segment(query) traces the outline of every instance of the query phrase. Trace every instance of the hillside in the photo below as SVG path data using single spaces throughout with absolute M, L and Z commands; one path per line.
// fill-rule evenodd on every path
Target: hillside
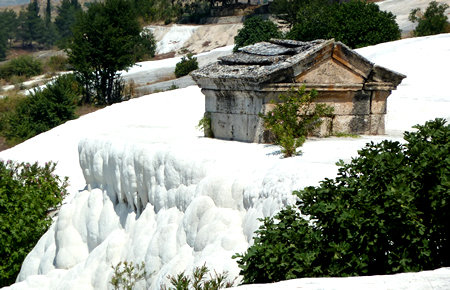
M 4 0 L 0 1 L 0 7 L 11 6 L 21 5 L 29 3 L 29 1 L 27 0 Z
M 276 146 L 225 141 L 203 138 L 195 126 L 204 111 L 204 98 L 197 86 L 146 96 L 112 106 L 69 122 L 0 154 L 0 158 L 44 162 L 50 160 L 58 161 L 58 174 L 70 176 L 71 194 L 51 229 L 44 235 L 25 261 L 18 279 L 23 282 L 14 284 L 10 289 L 93 289 L 106 288 L 112 273 L 111 266 L 122 260 L 145 261 L 147 271 L 154 274 L 139 286 L 157 289 L 166 281 L 166 276 L 203 264 L 217 271 L 228 270 L 231 276 L 238 275 L 238 269 L 230 255 L 243 251 L 251 242 L 254 230 L 258 227 L 257 218 L 271 215 L 282 206 L 293 202 L 292 190 L 315 184 L 325 177 L 333 177 L 336 173 L 335 162 L 339 159 L 349 160 L 368 141 L 378 142 L 383 139 L 401 140 L 401 133 L 415 124 L 437 117 L 450 118 L 450 103 L 444 72 L 450 65 L 448 54 L 450 34 L 403 40 L 360 49 L 360 53 L 376 63 L 387 66 L 408 76 L 388 100 L 388 111 L 386 123 L 387 136 L 363 136 L 357 139 L 340 138 L 310 139 L 304 144 L 302 156 L 281 160 Z M 414 281 L 436 282 L 423 285 L 429 289 L 446 289 L 450 284 L 437 278 L 448 275 L 448 268 L 435 272 L 397 278 L 355 278 L 347 283 L 334 283 L 327 279 L 312 279 L 289 282 L 292 288 L 301 285 L 307 289 L 317 289 L 331 284 L 337 289 L 346 289 L 350 282 L 356 288 L 383 289 L 389 279 L 395 279 L 404 290 Z

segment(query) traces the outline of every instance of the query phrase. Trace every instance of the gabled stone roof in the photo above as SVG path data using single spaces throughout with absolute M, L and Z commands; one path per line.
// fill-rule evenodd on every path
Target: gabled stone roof
M 210 89 L 223 89 L 227 87 L 231 89 L 241 89 L 246 90 L 259 89 L 267 84 L 282 83 L 294 83 L 297 76 L 298 76 L 328 59 L 332 58 L 363 78 L 367 84 L 379 83 L 386 84 L 395 88 L 405 76 L 380 66 L 376 65 L 343 44 L 333 40 L 318 40 L 306 42 L 291 40 L 271 39 L 270 42 L 261 42 L 241 48 L 238 52 L 227 56 L 221 57 L 217 63 L 211 64 L 196 71 L 191 74 L 200 87 Z

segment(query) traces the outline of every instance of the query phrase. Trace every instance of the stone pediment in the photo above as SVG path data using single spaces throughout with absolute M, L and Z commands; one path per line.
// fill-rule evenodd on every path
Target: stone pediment
M 307 71 L 295 77 L 295 82 L 299 83 L 336 84 L 361 84 L 364 82 L 364 78 L 346 66 L 332 58 L 330 58 Z

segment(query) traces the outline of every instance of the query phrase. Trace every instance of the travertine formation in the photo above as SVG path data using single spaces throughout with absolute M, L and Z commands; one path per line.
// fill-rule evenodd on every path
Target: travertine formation
M 316 101 L 334 107 L 334 117 L 325 119 L 318 135 L 328 135 L 338 133 L 373 134 L 384 134 L 384 117 L 386 113 L 386 101 L 392 90 L 396 88 L 405 76 L 372 63 L 343 44 L 332 40 L 318 40 L 307 42 L 273 39 L 269 42 L 262 42 L 242 48 L 232 55 L 221 57 L 218 62 L 200 69 L 192 73 L 192 77 L 202 89 L 205 99 L 206 114 L 211 120 L 212 131 L 215 138 L 262 143 L 269 141 L 262 122 L 257 114 L 269 112 L 273 107 L 271 100 L 277 101 L 279 94 L 290 89 L 305 85 L 307 90 L 315 89 L 319 93 Z

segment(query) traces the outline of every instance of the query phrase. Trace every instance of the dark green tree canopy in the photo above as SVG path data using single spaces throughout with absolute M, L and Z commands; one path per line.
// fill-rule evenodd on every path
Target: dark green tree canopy
M 239 30 L 238 34 L 234 37 L 235 43 L 234 51 L 237 51 L 238 48 L 253 44 L 258 42 L 271 40 L 269 38 L 280 38 L 281 34 L 276 24 L 269 20 L 263 20 L 260 16 L 257 16 L 246 19 L 243 24 L 243 28 Z
M 81 7 L 79 3 L 75 0 L 62 0 L 59 7 L 57 9 L 57 15 L 54 22 L 57 30 L 59 39 L 58 42 L 58 46 L 61 48 L 65 48 L 69 39 L 72 37 L 72 33 L 71 28 L 75 22 L 76 14 L 81 12 Z
M 395 16 L 389 12 L 380 11 L 379 7 L 375 4 L 357 0 L 353 0 L 341 3 L 331 3 L 327 0 L 310 0 L 297 11 L 297 15 L 291 31 L 287 34 L 287 38 L 295 39 L 305 41 L 317 39 L 328 39 L 333 38 L 344 43 L 352 48 L 356 48 L 396 40 L 400 38 L 400 30 L 395 20 Z
M 439 3 L 435 1 L 431 1 L 424 14 L 422 14 L 421 10 L 417 8 L 412 10 L 409 16 L 409 20 L 413 22 L 419 23 L 414 31 L 414 36 L 421 36 L 432 35 L 446 32 L 446 27 L 450 27 L 450 23 L 448 22 L 448 18 L 445 14 L 445 11 L 450 7 L 444 3 Z
M 143 53 L 143 49 L 136 49 L 150 46 L 142 44 L 150 39 L 146 36 L 142 36 L 140 26 L 131 2 L 126 0 L 107 0 L 103 2 L 95 2 L 91 4 L 86 12 L 79 13 L 73 28 L 73 36 L 67 50 L 69 61 L 74 67 L 84 86 L 85 103 L 92 101 L 89 96 L 94 95 L 97 104 L 109 104 L 121 101 L 120 90 L 118 84 L 121 70 L 125 70 L 133 65 Z
M 22 41 L 24 46 L 33 46 L 33 42 L 37 42 L 41 43 L 44 31 L 44 22 L 39 15 L 39 8 L 37 0 L 32 0 L 34 1 L 30 2 L 25 11 L 21 11 L 19 15 L 18 39 Z

